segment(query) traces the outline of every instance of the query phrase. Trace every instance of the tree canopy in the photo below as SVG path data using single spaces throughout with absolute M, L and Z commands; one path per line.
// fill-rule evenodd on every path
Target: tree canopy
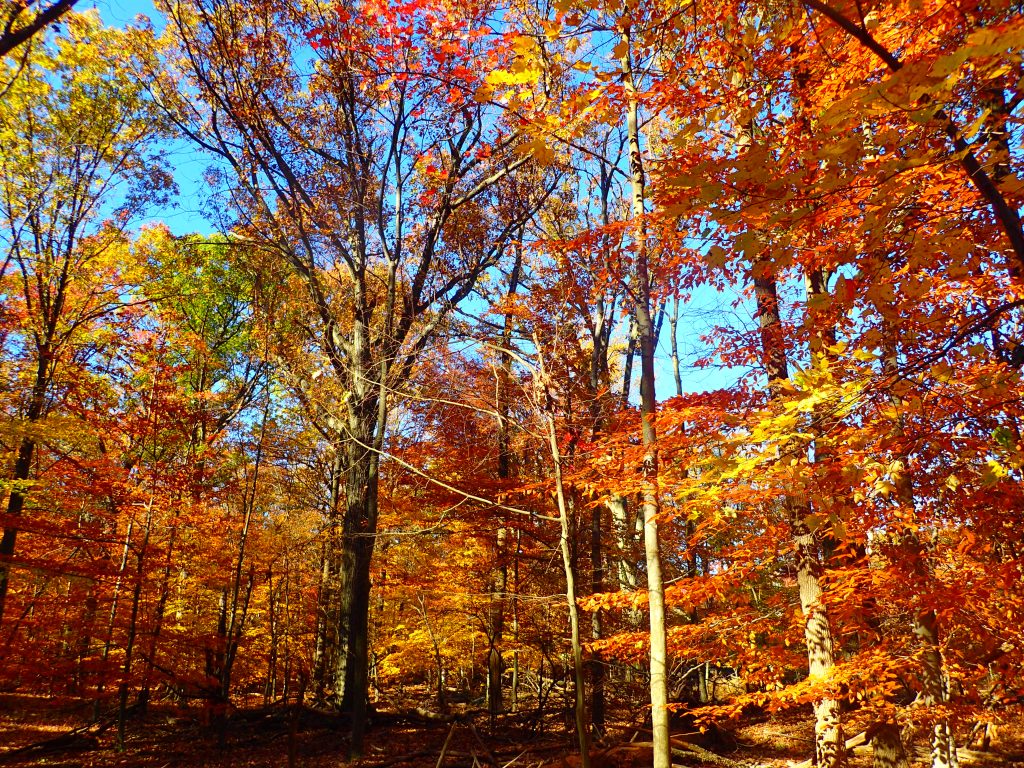
M 674 739 L 681 730 L 725 734 L 756 717 L 802 716 L 814 728 L 805 755 L 822 768 L 844 768 L 862 732 L 879 768 L 904 768 L 926 744 L 932 768 L 955 768 L 978 733 L 1021 721 L 1024 599 L 1024 388 L 1024 124 L 1024 13 L 1013 2 L 739 2 L 556 0 L 552 4 L 375 0 L 336 5 L 294 0 L 183 0 L 158 4 L 161 22 L 115 30 L 91 12 L 15 3 L 3 11 L 0 123 L 0 504 L 0 688 L 14 696 L 48 695 L 90 705 L 84 730 L 128 746 L 147 712 L 169 705 L 197 712 L 220 740 L 253 708 L 292 703 L 288 764 L 294 766 L 301 711 L 315 712 L 343 734 L 338 760 L 369 760 L 387 739 L 377 717 L 449 718 L 464 698 L 488 717 L 490 738 L 527 711 L 559 713 L 581 767 L 607 759 L 618 723 L 649 732 L 641 763 L 729 760 Z M 205 188 L 177 191 L 172 147 L 206 163 Z M 172 199 L 206 213 L 191 234 L 175 234 L 159 217 Z M 474 728 L 473 763 L 497 752 Z

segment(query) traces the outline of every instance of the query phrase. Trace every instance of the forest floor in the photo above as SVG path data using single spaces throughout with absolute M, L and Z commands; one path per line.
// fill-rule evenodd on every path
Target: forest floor
M 51 698 L 4 694 L 0 696 L 0 766 L 64 768 L 120 767 L 127 768 L 245 768 L 253 767 L 324 768 L 346 765 L 346 729 L 343 720 L 311 709 L 280 705 L 235 710 L 221 726 L 211 726 L 200 709 L 153 705 L 144 716 L 135 715 L 127 723 L 125 749 L 116 750 L 117 727 L 111 719 L 101 720 L 100 728 L 81 728 L 92 708 L 88 703 Z M 534 709 L 501 716 L 492 724 L 486 713 L 456 706 L 449 721 L 436 719 L 424 710 L 378 711 L 367 735 L 365 757 L 350 765 L 362 768 L 574 768 L 580 764 L 565 729 L 564 717 L 538 717 Z M 683 747 L 688 741 L 704 752 L 677 753 L 672 762 L 692 768 L 795 768 L 811 754 L 814 732 L 808 712 L 745 719 L 711 736 L 674 728 L 674 740 Z M 619 721 L 592 751 L 594 768 L 641 768 L 650 764 L 649 733 L 640 722 Z M 990 752 L 968 751 L 962 761 L 964 768 L 1024 767 L 1024 722 L 1000 725 Z M 871 764 L 869 747 L 851 749 L 851 768 L 868 768 Z M 915 752 L 917 766 L 927 765 L 923 741 Z M 855 716 L 848 725 L 849 733 L 856 733 L 857 721 Z M 967 729 L 957 729 L 961 743 Z

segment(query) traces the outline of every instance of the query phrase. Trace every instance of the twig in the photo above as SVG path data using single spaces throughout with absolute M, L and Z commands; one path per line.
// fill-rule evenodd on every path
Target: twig
M 439 756 L 435 768 L 441 768 L 448 746 L 454 732 L 457 723 L 453 723 L 444 742 Z
M 476 741 L 483 751 L 484 756 L 490 764 L 497 767 L 499 764 L 493 752 L 489 749 L 480 736 L 478 731 L 473 723 L 469 723 L 470 730 Z

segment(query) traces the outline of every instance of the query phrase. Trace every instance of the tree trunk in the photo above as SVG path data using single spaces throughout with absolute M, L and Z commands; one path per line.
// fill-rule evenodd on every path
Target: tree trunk
M 785 499 L 796 558 L 796 571 L 801 609 L 805 619 L 804 637 L 807 650 L 809 675 L 813 678 L 825 678 L 834 666 L 834 649 L 830 623 L 821 599 L 820 577 L 822 570 L 815 534 L 809 527 L 810 508 L 804 498 L 791 494 Z M 774 400 L 780 397 L 779 383 L 789 378 L 775 276 L 769 263 L 754 264 L 754 283 L 762 346 L 762 357 L 769 383 L 770 396 Z M 825 696 L 813 704 L 815 719 L 815 755 L 818 768 L 840 768 L 845 765 L 846 755 L 840 708 L 837 700 Z
M 623 496 L 616 494 L 610 494 L 605 504 L 610 512 L 613 532 L 617 551 L 616 562 L 616 572 L 619 591 L 631 591 L 637 589 L 639 582 L 639 576 L 636 562 L 638 555 L 636 547 L 636 526 L 630 513 L 628 500 Z
M 122 678 L 119 688 L 119 696 L 116 745 L 119 751 L 123 751 L 125 746 L 127 706 L 135 643 L 137 638 L 138 620 L 144 576 L 145 560 L 152 528 L 153 516 L 153 500 L 151 496 L 147 507 L 144 534 L 137 556 L 137 565 L 132 600 L 122 673 Z
M 85 665 L 90 653 L 95 632 L 96 618 L 98 610 L 98 586 L 95 579 L 87 579 L 88 589 L 85 600 L 82 628 L 77 647 L 75 670 L 72 681 L 71 694 L 82 695 L 85 679 Z
M 931 706 L 946 703 L 949 699 L 948 678 L 945 671 L 939 640 L 938 619 L 933 609 L 918 610 L 913 618 L 912 630 L 921 646 L 921 674 L 922 688 L 918 700 L 922 705 Z M 940 718 L 934 724 L 931 737 L 932 768 L 959 768 L 954 734 L 947 718 Z M 896 479 L 897 497 L 906 510 L 914 510 L 914 489 L 909 467 L 909 456 L 905 452 L 899 457 L 903 467 Z M 894 330 L 887 326 L 885 330 L 883 367 L 888 375 L 895 377 L 901 375 L 898 360 L 898 344 Z M 901 544 L 910 550 L 911 561 L 917 564 L 917 575 L 924 580 L 928 575 L 922 545 L 914 531 L 908 531 L 903 535 Z M 902 411 L 903 403 L 900 397 L 894 395 L 890 398 L 898 413 Z M 896 433 L 903 436 L 904 426 L 902 415 L 897 415 Z
M 231 597 L 227 609 L 224 662 L 220 671 L 220 691 L 221 703 L 226 706 L 229 702 L 233 668 L 246 621 L 255 580 L 254 565 L 250 563 L 244 589 L 242 585 L 250 527 L 255 508 L 270 406 L 269 398 L 264 406 L 259 441 L 256 447 L 251 478 L 244 484 L 242 501 L 243 517 L 231 583 Z M 226 724 L 223 719 L 219 736 L 222 746 L 226 735 L 224 728 Z
M 507 536 L 507 528 L 503 525 L 496 534 L 495 553 L 499 561 L 493 579 L 493 584 L 488 609 L 489 640 L 487 671 L 487 688 L 488 712 L 492 719 L 503 711 L 501 646 L 504 618 L 504 600 L 507 583 L 507 569 L 504 564 Z
M 157 655 L 159 638 L 162 632 L 162 626 L 170 591 L 170 580 L 173 562 L 173 555 L 177 531 L 177 522 L 171 525 L 167 547 L 158 600 L 154 613 L 154 624 L 149 646 L 149 650 L 145 660 L 145 668 L 141 687 L 138 699 L 138 704 L 141 711 L 145 711 L 148 706 L 151 681 Z
M 807 648 L 809 676 L 813 679 L 826 679 L 834 666 L 834 651 L 832 633 L 827 613 L 821 601 L 820 575 L 822 571 L 814 534 L 805 521 L 808 510 L 802 503 L 794 503 L 790 509 L 790 522 L 797 559 L 797 579 L 801 608 L 806 621 L 804 637 Z M 819 768 L 839 768 L 847 762 L 839 701 L 831 698 L 821 698 L 814 702 L 816 763 Z
M 588 323 L 591 336 L 589 391 L 592 426 L 592 442 L 597 443 L 606 428 L 608 398 L 604 394 L 610 390 L 610 365 L 608 357 L 618 293 L 613 293 L 611 298 L 606 300 L 605 289 L 597 287 L 593 311 Z M 591 511 L 591 544 L 590 548 L 591 570 L 591 594 L 603 593 L 605 577 L 604 550 L 602 533 L 604 512 L 600 505 L 593 505 Z M 602 737 L 605 727 L 605 664 L 596 656 L 589 661 L 591 688 L 591 734 L 596 738 Z M 600 161 L 601 223 L 606 229 L 610 223 L 610 202 L 613 175 L 611 162 L 602 157 Z M 603 637 L 602 614 L 600 610 L 592 612 L 591 637 L 596 643 Z M 610 242 L 604 239 L 600 257 L 607 263 L 611 260 Z
M 520 668 L 518 644 L 519 640 L 519 602 L 518 598 L 519 592 L 519 570 L 520 556 L 522 549 L 522 531 L 516 527 L 516 544 L 513 565 L 512 596 L 512 637 L 515 648 L 513 652 L 512 681 L 511 689 L 512 699 L 512 712 L 518 712 L 520 676 Z
M 14 554 L 18 529 L 14 523 L 23 513 L 28 492 L 26 486 L 30 476 L 36 443 L 32 435 L 26 435 L 20 442 L 14 469 L 13 481 L 9 495 L 6 513 L 7 522 L 0 537 L 0 624 L 2 624 L 10 578 L 10 561 Z M 25 422 L 29 430 L 41 419 L 44 413 L 50 374 L 49 345 L 44 343 L 37 351 L 38 359 L 33 387 Z
M 343 709 L 351 714 L 351 737 L 349 758 L 361 757 L 365 733 L 369 690 L 369 645 L 370 569 L 375 542 L 378 495 L 378 453 L 374 444 L 378 438 L 377 401 L 371 397 L 373 409 L 369 416 L 363 411 L 350 420 L 350 439 L 345 493 L 347 504 L 343 528 L 343 550 L 339 614 L 339 637 L 343 640 L 339 646 L 338 659 L 343 669 L 336 663 L 336 676 L 344 680 Z
M 677 335 L 679 315 L 679 299 L 678 292 L 673 301 L 673 305 L 670 317 L 670 351 L 673 373 L 676 389 L 677 396 L 681 396 L 683 393 Z
M 343 523 L 341 510 L 343 486 L 345 449 L 340 439 L 334 446 L 334 458 L 330 471 L 326 537 L 323 543 L 317 606 L 317 620 L 313 670 L 314 700 L 322 704 L 327 702 L 340 703 L 344 695 L 345 667 L 343 636 L 341 632 L 339 613 L 341 606 L 340 583 L 343 557 L 341 537 Z
M 922 689 L 918 700 L 922 705 L 931 706 L 943 704 L 949 700 L 949 692 L 948 679 L 945 673 L 939 641 L 937 616 L 933 610 L 925 610 L 917 613 L 914 622 L 914 633 L 922 645 Z M 958 768 L 959 764 L 954 734 L 947 718 L 940 718 L 933 725 L 931 739 L 931 768 Z
M 625 354 L 623 370 L 623 382 L 621 400 L 623 406 L 628 408 L 632 382 L 633 368 L 637 342 L 637 332 L 635 318 L 630 316 L 628 326 L 628 335 L 627 348 Z
M 871 740 L 872 754 L 872 768 L 909 768 L 909 763 L 903 745 L 899 726 L 893 723 L 883 723 L 876 726 Z
M 645 216 L 645 179 L 639 132 L 637 91 L 632 69 L 630 36 L 628 26 L 621 35 L 624 48 L 621 65 L 628 100 L 627 111 L 627 129 L 636 257 L 636 273 L 633 287 L 634 311 L 641 361 L 640 406 L 642 425 L 642 443 L 644 448 L 642 504 L 644 527 L 644 547 L 647 571 L 650 624 L 650 687 L 652 714 L 653 768 L 669 768 L 671 761 L 669 737 L 669 715 L 667 707 L 667 682 L 668 668 L 664 600 L 664 587 L 661 570 L 658 528 L 658 451 L 655 421 L 656 407 L 654 362 L 656 333 L 651 316 L 652 283 L 648 265 Z
M 558 446 L 551 394 L 545 383 L 543 391 L 549 446 L 553 463 L 556 495 L 561 530 L 559 546 L 561 552 L 566 583 L 566 597 L 570 622 L 571 641 L 575 695 L 574 704 L 574 717 L 580 755 L 580 768 L 590 768 L 589 735 L 586 719 L 585 685 L 574 570 L 570 547 L 570 529 L 569 514 L 562 480 L 560 451 Z M 542 383 L 547 381 L 541 346 L 535 334 L 534 338 L 540 360 L 540 376 Z
M 590 659 L 591 694 L 591 726 L 594 737 L 599 737 L 603 734 L 605 726 L 605 715 L 604 666 L 600 658 Z M 601 593 L 604 588 L 604 570 L 601 540 L 602 532 L 601 520 L 602 516 L 601 506 L 593 506 L 591 513 L 591 594 Z M 591 627 L 591 636 L 594 641 L 602 639 L 602 629 L 601 612 L 596 610 L 592 612 Z
M 267 677 L 264 688 L 264 706 L 270 703 L 276 696 L 277 669 L 279 634 L 279 620 L 277 616 L 277 603 L 272 566 L 267 573 L 267 602 L 268 620 L 270 639 L 267 662 Z
M 504 627 L 504 608 L 508 577 L 506 554 L 508 527 L 503 523 L 496 533 L 495 544 L 496 567 L 492 579 L 492 586 L 488 614 L 488 633 L 489 637 L 487 691 L 488 711 L 492 720 L 503 711 L 501 646 Z M 510 349 L 514 323 L 512 314 L 506 314 L 503 323 L 497 378 L 496 397 L 498 449 L 498 479 L 506 482 L 511 476 L 511 453 L 509 427 L 509 390 L 512 374 L 511 366 L 512 360 Z M 510 275 L 506 296 L 511 302 L 517 293 L 522 265 L 522 244 L 515 245 L 515 258 Z

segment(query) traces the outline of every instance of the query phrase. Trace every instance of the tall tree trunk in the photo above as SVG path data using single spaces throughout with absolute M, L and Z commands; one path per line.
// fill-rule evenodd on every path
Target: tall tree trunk
M 587 324 L 591 337 L 589 388 L 592 441 L 596 444 L 606 429 L 607 411 L 611 404 L 608 394 L 611 388 L 609 352 L 619 288 L 608 297 L 605 287 L 597 284 L 594 297 L 594 307 Z M 603 519 L 607 516 L 601 505 L 592 505 L 590 554 L 591 564 L 591 594 L 601 593 L 605 587 L 605 553 L 603 543 Z M 600 255 L 604 263 L 612 263 L 612 243 L 607 233 L 610 223 L 610 206 L 614 174 L 614 162 L 602 155 L 599 159 L 600 222 L 606 233 L 602 238 Z M 593 737 L 602 737 L 605 727 L 605 664 L 595 655 L 589 662 L 591 685 L 591 728 Z M 593 611 L 591 622 L 591 638 L 596 642 L 603 637 L 602 611 Z M 605 507 L 615 503 L 624 505 L 625 501 L 616 495 L 615 502 L 607 501 Z M 624 563 L 624 557 L 618 561 Z
M 326 535 L 323 543 L 317 604 L 317 616 L 313 672 L 314 700 L 322 704 L 327 702 L 340 703 L 344 697 L 345 671 L 344 645 L 340 621 L 341 599 L 340 588 L 342 552 L 342 532 L 344 515 L 341 511 L 344 487 L 346 449 L 340 439 L 334 444 L 334 458 L 330 469 Z
M 501 646 L 504 626 L 504 609 L 508 578 L 506 555 L 508 528 L 503 522 L 495 535 L 495 553 L 497 565 L 492 578 L 492 586 L 488 612 L 489 637 L 487 690 L 488 710 L 492 720 L 503 711 Z M 510 313 L 505 315 L 502 331 L 497 376 L 496 398 L 498 449 L 498 477 L 502 482 L 511 478 L 511 452 L 509 422 L 509 389 L 512 376 L 512 362 L 511 349 L 514 320 Z M 508 300 L 513 300 L 518 290 L 522 264 L 522 245 L 518 242 L 515 247 L 515 257 L 506 294 Z
M 157 656 L 159 640 L 162 630 L 166 607 L 170 591 L 170 579 L 172 570 L 174 549 L 178 527 L 176 520 L 171 526 L 157 604 L 154 613 L 154 623 L 149 645 L 149 649 L 145 659 L 145 666 L 142 683 L 138 698 L 139 709 L 145 711 L 148 707 L 150 692 L 150 685 Z
M 805 497 L 789 494 L 785 500 L 796 558 L 797 579 L 801 609 L 805 619 L 804 637 L 807 650 L 809 676 L 822 679 L 829 675 L 834 665 L 833 637 L 827 613 L 821 601 L 822 591 L 820 581 L 822 569 L 815 533 L 809 526 L 810 509 Z M 770 263 L 763 262 L 754 265 L 754 283 L 761 337 L 763 362 L 769 382 L 770 397 L 774 400 L 780 397 L 780 383 L 788 379 L 788 370 L 775 276 Z M 816 765 L 820 768 L 841 768 L 847 761 L 839 701 L 828 697 L 814 701 Z
M 121 682 L 119 686 L 119 696 L 116 745 L 119 751 L 123 751 L 125 746 L 127 707 L 134 652 L 138 627 L 138 620 L 144 577 L 145 561 L 152 529 L 154 499 L 151 495 L 146 511 L 146 519 L 142 542 L 137 555 L 137 563 L 125 650 Z
M 342 640 L 339 646 L 338 661 L 344 665 L 344 693 L 342 706 L 351 716 L 350 758 L 354 759 L 362 755 L 366 724 L 369 689 L 369 647 L 370 569 L 374 547 L 377 515 L 379 446 L 375 445 L 383 428 L 375 422 L 377 415 L 375 411 L 371 417 L 361 414 L 350 420 L 350 438 L 346 484 L 347 507 L 343 527 L 343 553 L 340 583 L 339 634 Z
M 912 623 L 913 634 L 921 646 L 921 676 L 922 688 L 918 700 L 923 706 L 935 706 L 949 701 L 948 679 L 944 666 L 939 639 L 938 617 L 933 609 L 922 609 L 915 613 Z M 931 768 L 959 768 L 954 734 L 947 718 L 939 718 L 934 724 L 931 737 Z M 907 452 L 903 450 L 899 458 L 903 469 L 896 478 L 896 496 L 907 511 L 914 510 L 914 490 Z M 895 329 L 886 325 L 884 336 L 884 353 L 883 367 L 886 373 L 895 380 L 901 373 L 898 358 L 898 344 Z M 917 564 L 918 578 L 929 579 L 922 545 L 915 531 L 907 531 L 902 537 L 901 544 L 908 550 L 911 561 Z M 889 398 L 898 413 L 894 431 L 900 436 L 904 436 L 904 423 L 902 414 L 903 400 L 894 394 Z
M 285 571 L 283 592 L 284 600 L 284 621 L 285 629 L 284 668 L 282 674 L 283 679 L 282 688 L 282 698 L 285 703 L 291 691 L 292 651 L 291 634 L 290 630 L 292 618 L 291 602 L 292 586 L 292 574 L 290 550 L 285 548 Z M 304 696 L 306 684 L 306 678 L 304 673 L 302 690 Z M 296 588 L 301 588 L 301 572 L 297 579 L 299 583 Z M 298 703 L 303 703 L 304 699 L 301 695 Z
M 913 630 L 923 647 L 922 656 L 922 690 L 918 699 L 922 705 L 931 706 L 943 704 L 949 700 L 948 678 L 945 673 L 939 640 L 937 617 L 935 611 L 930 609 L 918 612 L 915 616 Z M 932 727 L 931 746 L 931 768 L 958 768 L 959 764 L 954 734 L 947 718 L 939 718 Z
M 276 697 L 277 679 L 278 645 L 280 641 L 279 628 L 279 619 L 277 613 L 277 598 L 275 590 L 273 567 L 267 571 L 267 606 L 270 640 L 267 659 L 267 677 L 264 688 L 264 706 L 268 704 Z
M 513 652 L 512 683 L 511 687 L 512 701 L 512 712 L 518 712 L 520 675 L 519 674 L 520 666 L 518 645 L 519 641 L 519 575 L 520 557 L 522 550 L 522 531 L 517 526 L 515 530 L 516 542 L 513 563 L 512 592 L 512 637 L 514 648 Z
M 615 562 L 618 587 L 620 591 L 631 591 L 637 589 L 639 584 L 639 576 L 636 564 L 637 554 L 637 526 L 627 499 L 619 494 L 610 494 L 606 502 L 610 513 L 613 533 L 617 550 Z
M 560 450 L 558 446 L 552 397 L 547 385 L 547 377 L 543 360 L 543 351 L 536 334 L 534 338 L 540 362 L 540 377 L 550 453 L 552 458 L 561 533 L 559 543 L 566 583 L 566 597 L 570 622 L 571 641 L 575 695 L 574 704 L 574 717 L 580 754 L 580 768 L 590 768 L 589 737 L 586 716 L 584 668 L 583 664 L 573 558 L 570 549 L 570 528 L 569 513 L 562 479 Z
M 84 686 L 86 661 L 90 655 L 95 629 L 98 606 L 98 586 L 95 579 L 87 579 L 88 587 L 84 608 L 85 608 L 82 624 L 82 631 L 80 635 L 77 649 L 75 670 L 72 680 L 72 687 L 71 692 L 77 695 L 81 695 Z
M 591 694 L 591 727 L 594 736 L 599 738 L 603 734 L 605 727 L 605 706 L 604 665 L 598 657 L 590 660 Z M 604 572 L 602 542 L 602 511 L 600 506 L 594 505 L 591 511 L 591 595 L 604 591 Z M 592 612 L 591 627 L 591 639 L 598 642 L 603 637 L 601 613 L 598 609 Z
M 507 528 L 503 524 L 497 531 L 495 539 L 495 552 L 498 562 L 492 580 L 492 588 L 488 606 L 488 629 L 487 691 L 488 711 L 492 720 L 503 711 L 502 676 L 503 668 L 501 650 L 504 616 L 504 601 L 507 584 L 507 568 L 504 562 L 507 542 Z
M 637 328 L 634 316 L 630 316 L 628 324 L 627 343 L 623 368 L 623 381 L 621 397 L 621 402 L 624 407 L 628 407 L 630 398 L 633 373 L 633 367 L 637 344 Z
M 653 768 L 670 768 L 669 717 L 667 706 L 667 683 L 668 669 L 663 582 L 661 568 L 657 517 L 659 509 L 658 488 L 658 448 L 655 421 L 656 409 L 654 356 L 655 352 L 656 332 L 651 316 L 652 296 L 652 281 L 649 273 L 645 216 L 645 180 L 638 119 L 638 96 L 631 60 L 631 42 L 628 21 L 620 20 L 624 27 L 621 37 L 625 49 L 620 62 L 627 96 L 627 132 L 629 151 L 629 167 L 634 225 L 636 268 L 633 290 L 634 312 L 641 359 L 640 407 L 642 426 L 642 442 L 644 449 L 642 502 L 644 526 L 644 546 L 647 571 L 650 624 L 650 687 L 652 714 Z
M 678 345 L 678 337 L 677 337 L 679 314 L 679 297 L 677 292 L 673 299 L 673 304 L 670 316 L 670 350 L 673 373 L 677 396 L 682 396 L 683 392 Z
M 256 447 L 251 478 L 243 485 L 243 517 L 231 583 L 231 596 L 227 609 L 224 662 L 220 671 L 220 701 L 225 706 L 229 703 L 232 673 L 240 641 L 244 630 L 255 579 L 254 565 L 250 563 L 244 589 L 242 585 L 250 527 L 255 508 L 270 408 L 269 397 L 264 406 L 258 443 Z M 219 738 L 222 744 L 225 738 L 224 723 L 223 719 Z
M 26 486 L 29 479 L 36 446 L 35 438 L 29 433 L 20 440 L 6 511 L 6 521 L 0 541 L 0 624 L 2 624 L 10 578 L 10 561 L 14 554 L 18 529 L 15 522 L 23 513 L 28 492 Z M 50 377 L 50 344 L 44 344 L 39 347 L 35 378 L 25 419 L 25 423 L 29 431 L 43 417 Z
M 106 675 L 106 664 L 113 646 L 114 634 L 121 592 L 128 563 L 131 541 L 135 522 L 133 517 L 128 524 L 122 548 L 122 553 L 116 577 L 108 619 L 106 637 L 101 655 L 101 668 L 102 672 L 97 687 L 93 709 L 93 720 L 98 722 L 105 687 Z M 110 504 L 112 511 L 116 511 L 116 505 L 112 498 Z

